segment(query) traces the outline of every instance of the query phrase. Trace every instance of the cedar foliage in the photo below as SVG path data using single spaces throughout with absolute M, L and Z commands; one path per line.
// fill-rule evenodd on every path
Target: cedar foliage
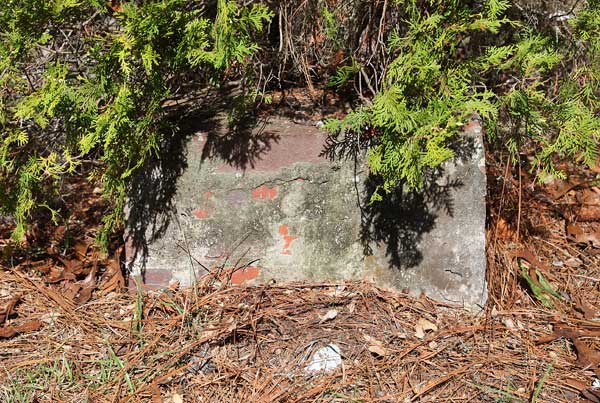
M 104 193 L 114 204 L 114 211 L 105 217 L 101 241 L 105 241 L 110 231 L 122 223 L 128 180 L 165 136 L 175 136 L 175 129 L 166 125 L 163 101 L 188 80 L 203 85 L 220 81 L 225 69 L 234 70 L 244 63 L 258 48 L 252 37 L 272 19 L 272 12 L 262 5 L 243 6 L 232 0 L 218 0 L 212 16 L 201 2 L 178 0 L 127 2 L 111 8 L 101 0 L 10 0 L 0 10 L 0 88 L 0 123 L 2 130 L 0 141 L 0 186 L 7 191 L 0 196 L 0 211 L 14 215 L 17 225 L 13 237 L 22 238 L 33 209 L 39 207 L 51 208 L 53 216 L 60 214 L 46 202 L 58 189 L 60 178 L 76 170 L 88 160 L 98 161 L 100 166 L 94 173 L 101 181 Z
M 216 87 L 230 79 L 242 78 L 248 81 L 271 68 L 263 89 L 303 76 L 309 87 L 320 80 L 340 92 L 355 94 L 354 110 L 342 119 L 327 119 L 326 126 L 335 137 L 368 147 L 368 162 L 372 173 L 383 177 L 382 186 L 372 195 L 374 201 L 396 186 L 420 190 L 428 172 L 454 156 L 453 147 L 462 127 L 474 112 L 483 118 L 491 140 L 503 143 L 516 159 L 523 144 L 536 148 L 533 170 L 542 177 L 563 175 L 553 164 L 557 157 L 592 165 L 597 160 L 600 125 L 600 0 L 590 0 L 559 15 L 532 18 L 526 8 L 507 0 L 391 0 L 383 2 L 360 0 L 310 0 L 301 4 L 316 15 L 289 14 L 297 6 L 292 2 L 163 0 L 108 2 L 101 0 L 6 0 L 0 10 L 0 182 L 0 213 L 13 215 L 16 220 L 15 239 L 22 239 L 34 211 L 47 208 L 57 220 L 61 215 L 49 201 L 60 192 L 61 179 L 89 164 L 115 210 L 105 216 L 101 242 L 122 223 L 129 179 L 162 142 L 177 135 L 177 128 L 167 124 L 165 100 L 193 88 Z M 345 54 L 345 61 L 334 71 L 307 63 L 319 55 Z M 349 21 L 350 13 L 368 24 Z
M 454 156 L 452 146 L 462 127 L 475 112 L 482 117 L 491 137 L 503 142 L 516 160 L 521 145 L 532 142 L 537 149 L 532 167 L 541 178 L 564 175 L 553 164 L 557 157 L 567 158 L 593 166 L 598 158 L 598 143 L 600 131 L 599 51 L 600 1 L 591 1 L 574 15 L 567 12 L 560 17 L 567 17 L 566 32 L 559 32 L 555 24 L 547 34 L 537 32 L 508 0 L 489 0 L 478 5 L 468 1 L 396 0 L 394 4 L 401 24 L 387 36 L 383 73 L 379 79 L 373 74 L 365 74 L 365 66 L 355 60 L 340 69 L 330 82 L 338 87 L 359 80 L 376 82 L 377 89 L 372 101 L 365 102 L 344 118 L 327 120 L 326 127 L 339 139 L 359 138 L 367 131 L 372 138 L 368 142 L 368 162 L 372 173 L 382 176 L 383 184 L 372 196 L 372 200 L 380 200 L 383 194 L 400 185 L 409 190 L 419 190 L 424 184 L 425 174 Z

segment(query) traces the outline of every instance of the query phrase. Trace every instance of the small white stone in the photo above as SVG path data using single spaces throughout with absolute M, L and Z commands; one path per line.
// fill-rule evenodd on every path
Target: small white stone
M 313 356 L 309 364 L 305 369 L 306 372 L 328 372 L 333 370 L 342 364 L 342 360 L 340 348 L 335 344 L 328 344 L 328 345 L 316 351 Z

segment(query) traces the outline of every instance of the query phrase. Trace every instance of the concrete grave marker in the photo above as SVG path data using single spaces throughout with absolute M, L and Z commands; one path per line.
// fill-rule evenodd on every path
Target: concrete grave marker
M 476 122 L 469 124 L 464 133 L 464 155 L 445 165 L 423 193 L 392 193 L 381 203 L 368 204 L 368 190 L 374 186 L 364 163 L 350 160 L 332 162 L 321 156 L 327 134 L 313 126 L 295 124 L 282 118 L 272 118 L 264 127 L 244 135 L 227 134 L 219 124 L 165 150 L 162 160 L 149 167 L 144 180 L 134 185 L 129 217 L 130 237 L 127 253 L 133 275 L 143 274 L 146 285 L 164 287 L 173 279 L 186 286 L 210 270 L 223 267 L 235 284 L 263 281 L 370 279 L 384 286 L 424 293 L 439 299 L 475 307 L 486 301 L 485 210 L 486 179 L 480 125 Z M 182 162 L 168 162 L 176 154 L 186 156 Z

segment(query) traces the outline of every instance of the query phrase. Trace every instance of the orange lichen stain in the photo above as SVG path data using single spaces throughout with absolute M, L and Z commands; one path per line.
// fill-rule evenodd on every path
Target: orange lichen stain
M 279 227 L 279 233 L 283 236 L 288 235 L 289 231 L 289 227 L 285 224 L 281 224 Z
M 231 275 L 231 284 L 238 285 L 251 280 L 257 278 L 260 273 L 260 268 L 252 266 L 247 267 L 243 268 L 233 271 Z
M 471 130 L 473 128 L 478 126 L 479 125 L 478 123 L 474 121 L 470 121 L 470 122 L 465 125 L 464 125 L 463 129 L 464 131 Z
M 194 216 L 200 219 L 208 218 L 210 214 L 209 215 L 208 211 L 199 208 L 194 210 L 193 209 L 192 213 Z
M 291 255 L 291 251 L 288 249 L 292 246 L 291 245 L 298 237 L 289 235 L 289 229 L 287 225 L 282 223 L 279 227 L 279 234 L 282 236 L 284 243 L 282 254 L 287 255 Z
M 252 198 L 257 199 L 265 199 L 272 200 L 276 198 L 278 193 L 278 190 L 276 186 L 272 188 L 263 185 L 259 187 L 252 191 Z

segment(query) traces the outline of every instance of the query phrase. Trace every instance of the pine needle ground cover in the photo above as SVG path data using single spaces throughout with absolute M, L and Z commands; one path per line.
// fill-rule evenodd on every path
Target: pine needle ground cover
M 0 400 L 10 402 L 198 401 L 365 402 L 378 401 L 597 402 L 600 279 L 597 194 L 599 2 L 582 2 L 576 14 L 527 16 L 527 9 L 504 1 L 484 1 L 479 10 L 464 2 L 408 1 L 355 2 L 367 24 L 336 24 L 349 2 L 298 17 L 296 4 L 282 2 L 277 14 L 267 8 L 220 0 L 210 14 L 181 0 L 138 3 L 27 0 L 4 4 L 0 18 L 2 41 L 0 177 L 2 212 L 15 216 L 14 238 L 30 241 L 37 230 L 36 209 L 56 220 L 59 242 L 13 263 L 12 243 L 2 242 L 5 265 L 0 272 Z M 291 78 L 310 88 L 322 81 L 354 100 L 349 112 L 326 122 L 335 137 L 369 147 L 372 169 L 384 179 L 376 200 L 391 186 L 419 187 L 425 171 L 451 156 L 453 135 L 466 114 L 477 111 L 488 120 L 489 174 L 488 277 L 491 303 L 481 315 L 421 298 L 417 300 L 363 283 L 274 285 L 248 288 L 229 287 L 210 277 L 193 289 L 125 294 L 117 254 L 103 255 L 90 239 L 107 239 L 112 227 L 119 228 L 129 177 L 160 142 L 177 133 L 164 106 L 190 82 L 217 86 L 233 78 L 244 78 L 250 89 L 237 105 L 262 103 L 277 71 L 292 71 Z M 67 177 L 88 174 L 110 205 L 79 207 L 104 222 L 106 230 L 89 231 L 58 212 L 55 201 L 74 192 Z M 343 364 L 328 374 L 308 374 L 303 370 L 317 349 L 333 343 L 339 346 Z M 256 68 L 256 58 L 279 52 L 282 64 L 270 71 Z M 73 229 L 82 230 L 84 243 L 64 243 Z M 324 36 L 311 34 L 311 23 L 324 24 Z M 322 44 L 334 45 L 333 56 L 325 60 Z M 368 28 L 365 35 L 349 33 L 347 27 Z M 360 38 L 358 44 L 343 45 L 348 37 Z M 276 20 L 281 29 L 264 29 Z M 492 35 L 492 44 L 475 34 Z M 565 181 L 547 181 L 550 174 Z
M 242 401 L 265 402 L 396 402 L 401 401 L 558 402 L 577 401 L 587 395 L 595 396 L 593 387 L 595 354 L 574 348 L 568 336 L 554 334 L 560 325 L 581 333 L 580 343 L 589 346 L 589 337 L 598 333 L 597 323 L 524 304 L 521 308 L 494 311 L 475 316 L 459 308 L 441 305 L 424 298 L 417 300 L 363 283 L 327 284 L 294 284 L 244 288 L 222 288 L 205 284 L 194 290 L 148 294 L 140 296 L 113 293 L 77 308 L 50 289 L 14 272 L 2 275 L 2 292 L 22 296 L 11 323 L 15 326 L 32 320 L 41 322 L 39 331 L 26 331 L 15 337 L 0 339 L 3 377 L 0 383 L 0 395 L 3 402 L 127 402 L 238 402 Z M 328 373 L 307 373 L 305 369 L 316 350 L 333 342 L 340 347 L 343 365 Z
M 31 261 L 0 271 L 0 398 L 4 402 L 240 402 L 441 402 L 598 402 L 596 385 L 600 370 L 598 354 L 600 291 L 600 246 L 594 243 L 596 220 L 579 220 L 577 237 L 567 219 L 588 217 L 590 211 L 600 206 L 592 196 L 596 192 L 586 179 L 593 172 L 570 172 L 571 181 L 543 185 L 524 178 L 520 204 L 517 171 L 499 163 L 491 167 L 489 175 L 513 174 L 490 199 L 488 237 L 488 277 L 490 296 L 487 308 L 478 314 L 427 299 L 384 290 L 367 283 L 275 284 L 251 287 L 232 287 L 220 278 L 205 277 L 194 289 L 154 291 L 142 289 L 119 293 L 113 276 L 101 275 L 88 298 L 81 299 L 81 292 L 68 296 L 72 285 L 89 286 L 88 274 L 96 268 L 107 274 L 111 265 L 92 245 L 82 249 L 79 267 L 71 257 L 70 271 L 58 264 L 49 272 Z M 342 365 L 327 373 L 305 371 L 316 351 L 331 344 L 339 346 Z M 78 271 L 81 279 L 57 279 L 56 272 Z M 523 217 L 519 238 L 514 223 L 520 209 Z
M 488 402 L 596 402 L 599 365 L 600 253 L 598 218 L 600 199 L 595 179 L 596 169 L 577 169 L 564 165 L 568 180 L 543 184 L 503 159 L 488 155 L 488 269 L 489 303 L 478 315 L 458 307 L 380 289 L 368 283 L 276 284 L 253 287 L 230 287 L 221 278 L 205 277 L 195 289 L 123 292 L 117 256 L 105 258 L 92 240 L 101 220 L 87 222 L 95 205 L 100 209 L 107 207 L 91 188 L 73 186 L 71 210 L 81 210 L 80 219 L 72 221 L 71 232 L 87 229 L 64 258 L 60 242 L 42 256 L 28 256 L 0 270 L 0 400 L 8 402 L 107 402 L 124 401 L 161 402 L 228 401 L 319 402 L 475 401 Z M 340 347 L 342 364 L 329 373 L 307 373 L 305 369 L 316 352 L 331 343 Z

